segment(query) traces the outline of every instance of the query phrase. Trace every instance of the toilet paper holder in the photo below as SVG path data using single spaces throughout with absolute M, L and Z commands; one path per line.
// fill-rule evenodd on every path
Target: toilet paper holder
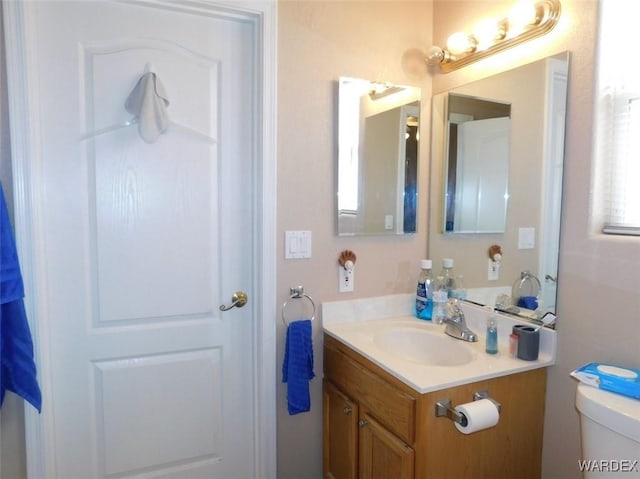
M 466 427 L 468 423 L 467 417 L 457 411 L 452 407 L 450 399 L 446 399 L 435 402 L 435 417 L 446 417 L 459 424 L 464 427 Z M 488 391 L 484 390 L 474 392 L 473 397 L 473 401 L 484 399 L 488 399 L 496 405 L 499 413 L 501 412 L 501 404 L 494 399 L 490 397 Z

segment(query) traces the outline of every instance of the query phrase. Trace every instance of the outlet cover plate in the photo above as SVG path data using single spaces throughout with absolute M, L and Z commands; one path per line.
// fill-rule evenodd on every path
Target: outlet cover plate
M 500 263 L 492 260 L 488 257 L 488 274 L 487 279 L 490 281 L 495 281 L 499 280 Z
M 353 268 L 349 271 L 340 265 L 338 268 L 339 274 L 339 292 L 343 293 L 346 292 L 354 292 L 354 277 Z

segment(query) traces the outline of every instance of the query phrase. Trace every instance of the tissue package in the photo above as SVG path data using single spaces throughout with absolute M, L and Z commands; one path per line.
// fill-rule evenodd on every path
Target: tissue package
M 571 375 L 580 381 L 594 387 L 638 399 L 640 399 L 640 370 L 598 363 L 589 363 L 573 371 Z

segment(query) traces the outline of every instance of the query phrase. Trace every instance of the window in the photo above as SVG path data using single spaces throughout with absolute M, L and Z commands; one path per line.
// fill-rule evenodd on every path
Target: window
M 634 22 L 640 13 L 640 3 L 636 0 L 602 0 L 600 22 L 598 92 L 599 97 L 598 112 L 598 138 L 601 169 L 602 213 L 605 233 L 632 235 L 640 235 L 640 70 L 634 60 L 633 43 L 630 41 L 636 28 Z

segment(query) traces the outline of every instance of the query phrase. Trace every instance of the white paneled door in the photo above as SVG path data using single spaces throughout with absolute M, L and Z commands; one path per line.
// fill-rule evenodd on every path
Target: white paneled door
M 456 208 L 454 222 L 454 230 L 459 232 L 476 233 L 501 233 L 505 231 L 506 212 L 508 192 L 508 171 L 510 142 L 510 117 L 503 117 L 462 122 L 458 124 L 458 156 L 456 176 Z
M 49 459 L 45 476 L 69 479 L 149 477 L 247 479 L 256 477 L 256 369 L 259 362 L 255 349 L 257 277 L 256 264 L 258 158 L 258 26 L 243 15 L 202 2 L 126 1 L 26 1 L 24 7 L 26 73 L 30 79 L 29 134 L 38 141 L 30 146 L 33 160 L 24 171 L 32 203 L 31 222 L 24 229 L 34 246 L 33 287 L 39 299 L 33 312 L 48 343 L 40 346 L 41 377 L 45 399 L 42 419 L 53 425 L 42 440 Z M 125 102 L 143 74 L 151 72 L 156 76 L 144 92 L 141 116 L 156 122 L 165 108 L 167 131 L 156 138 L 141 138 L 136 115 L 125 108 Z M 236 290 L 248 293 L 248 305 L 221 313 L 219 305 L 229 305 Z

